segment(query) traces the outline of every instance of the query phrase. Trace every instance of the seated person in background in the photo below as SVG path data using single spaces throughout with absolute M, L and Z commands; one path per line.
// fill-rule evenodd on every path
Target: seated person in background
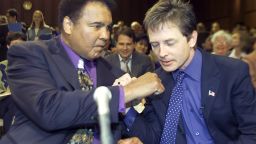
M 7 48 L 9 48 L 14 45 L 17 44 L 19 44 L 27 40 L 27 38 L 25 34 L 18 32 L 14 32 L 16 33 L 12 33 L 8 34 L 7 39 L 6 37 Z
M 228 56 L 230 53 L 231 46 L 232 40 L 231 34 L 223 30 L 220 30 L 213 34 L 213 35 L 211 39 L 212 44 L 213 48 L 213 50 L 212 54 L 220 55 L 224 56 Z
M 155 69 L 159 68 L 160 66 L 160 64 L 159 64 L 157 56 L 155 55 L 150 46 L 148 36 L 144 33 L 136 37 L 135 44 L 135 50 L 139 53 L 145 54 L 148 55 L 151 60 L 154 64 Z
M 107 56 L 106 59 L 110 64 L 121 69 L 125 72 L 129 73 L 132 77 L 138 77 L 146 73 L 147 72 L 153 72 L 154 70 L 154 66 L 150 59 L 147 55 L 139 53 L 135 51 L 135 37 L 134 33 L 131 28 L 125 26 L 125 27 L 122 28 L 118 30 L 115 36 L 117 53 Z
M 251 79 L 255 89 L 256 91 L 256 37 L 254 38 L 252 38 L 250 42 L 250 46 L 253 50 L 252 52 L 247 55 L 243 56 L 242 59 L 244 61 L 247 63 L 248 63 L 251 77 Z
M 5 60 L 1 62 L 0 63 L 0 96 L 1 94 L 0 101 L 0 118 L 3 119 L 4 125 L 4 133 L 6 133 L 9 129 L 11 125 L 15 110 L 15 106 L 13 103 L 13 102 L 10 91 L 9 86 L 7 79 L 7 75 L 6 70 L 7 72 L 7 66 L 8 62 L 9 61 Z M 13 32 L 8 35 L 6 39 L 7 45 L 8 48 L 13 45 L 15 45 L 23 42 L 26 41 L 26 37 L 23 33 Z
M 244 30 L 235 30 L 234 32 L 233 30 L 232 36 L 232 40 L 231 45 L 232 49 L 229 55 L 229 57 L 240 59 L 244 56 L 246 55 L 246 53 L 250 48 L 249 49 L 250 40 L 250 36 L 248 32 Z
M 150 47 L 149 49 L 150 45 L 149 47 L 149 41 L 147 35 L 143 33 L 143 34 L 140 35 L 135 38 L 135 50 L 139 53 L 140 53 L 148 55 L 149 53 Z
M 27 31 L 24 29 L 26 29 L 22 24 L 21 22 L 18 22 L 18 11 L 16 9 L 12 8 L 10 9 L 8 9 L 6 14 L 8 23 L 8 27 L 9 33 L 16 32 L 23 32 Z
M 31 26 L 28 28 L 27 33 L 28 40 L 47 40 L 52 38 L 53 34 L 53 29 L 45 23 L 44 17 L 42 12 L 40 10 L 36 10 L 35 12 L 34 10 Z
M 115 36 L 117 53 L 113 54 L 110 55 L 105 58 L 111 65 L 117 67 L 121 69 L 132 77 L 138 77 L 146 73 L 147 72 L 152 72 L 154 71 L 154 67 L 153 63 L 147 55 L 140 53 L 138 53 L 135 49 L 136 45 L 135 42 L 135 38 L 134 31 L 130 28 L 126 26 L 118 30 Z M 144 105 L 143 99 L 142 102 L 141 107 L 138 107 L 137 111 L 141 112 L 144 108 L 143 103 Z M 132 101 L 132 105 L 136 105 L 140 103 L 142 101 L 138 100 Z

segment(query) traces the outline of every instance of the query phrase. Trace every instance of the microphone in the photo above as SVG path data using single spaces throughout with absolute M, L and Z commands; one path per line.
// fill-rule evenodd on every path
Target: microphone
M 96 101 L 98 108 L 99 119 L 100 127 L 101 135 L 100 133 L 101 143 L 104 144 L 113 144 L 113 142 L 112 135 L 110 126 L 109 111 L 110 113 L 109 106 L 109 101 L 112 97 L 111 91 L 108 88 L 104 86 L 97 87 L 93 95 L 95 101 Z

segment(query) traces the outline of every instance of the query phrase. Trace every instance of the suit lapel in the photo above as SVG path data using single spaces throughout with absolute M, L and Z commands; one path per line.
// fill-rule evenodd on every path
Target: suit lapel
M 116 67 L 120 68 L 121 70 L 121 66 L 118 54 L 114 54 L 112 61 L 112 64 Z
M 137 77 L 139 73 L 139 71 L 141 68 L 141 63 L 138 62 L 138 56 L 136 52 L 133 52 L 131 64 L 131 73 L 134 74 L 132 75 Z
M 124 72 L 122 70 L 115 66 L 110 65 L 106 60 L 102 58 L 98 58 L 96 61 L 96 65 L 97 81 L 97 87 L 100 86 L 108 86 L 113 84 L 114 80 L 118 78 L 124 74 Z
M 53 40 L 53 43 L 55 44 L 49 44 L 49 48 L 52 54 L 52 59 L 53 57 L 54 62 L 59 70 L 60 72 L 68 83 L 73 87 L 76 88 L 80 88 L 78 80 L 77 72 L 74 66 L 71 61 L 66 52 L 61 44 L 60 39 L 60 37 L 58 37 Z
M 214 102 L 218 96 L 218 91 L 220 83 L 220 75 L 218 67 L 215 62 L 212 56 L 211 55 L 204 52 L 202 52 L 203 60 L 202 70 L 201 85 L 201 102 L 204 109 L 203 111 L 206 121 L 208 118 Z

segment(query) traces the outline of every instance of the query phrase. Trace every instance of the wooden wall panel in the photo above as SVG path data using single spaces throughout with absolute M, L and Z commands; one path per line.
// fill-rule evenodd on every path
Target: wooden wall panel
M 244 0 L 244 13 L 243 18 L 245 19 L 243 19 L 246 25 L 250 27 L 255 27 L 256 29 L 256 0 Z
M 244 21 L 247 26 L 251 27 L 255 27 L 256 29 L 256 11 L 254 12 L 249 13 L 244 16 Z

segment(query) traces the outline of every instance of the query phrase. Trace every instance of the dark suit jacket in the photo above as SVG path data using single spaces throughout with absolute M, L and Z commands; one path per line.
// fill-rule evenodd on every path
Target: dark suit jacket
M 203 60 L 201 82 L 201 90 L 202 96 L 201 100 L 204 118 L 210 134 L 216 144 L 256 144 L 256 98 L 250 78 L 247 65 L 243 61 L 213 55 L 202 52 Z M 165 87 L 165 92 L 160 95 L 149 97 L 147 106 L 142 115 L 137 117 L 129 132 L 125 132 L 130 136 L 138 136 L 145 144 L 159 144 L 165 120 L 165 117 L 171 93 L 174 86 L 174 81 L 171 73 L 167 73 L 163 69 L 159 69 L 157 72 L 161 79 Z M 186 139 L 185 132 L 180 121 L 178 128 L 176 143 L 179 144 L 186 144 Z M 215 96 L 209 96 L 209 90 L 215 92 Z
M 27 36 L 28 40 L 35 40 L 35 37 L 38 36 L 39 39 L 42 40 L 47 40 L 51 39 L 52 35 L 53 37 L 52 30 L 50 27 L 43 26 L 45 27 L 40 28 L 37 35 L 36 35 L 35 30 L 34 28 L 29 28 L 27 31 Z
M 93 97 L 93 90 L 87 92 L 81 91 L 77 77 L 77 71 L 66 53 L 60 42 L 59 38 L 55 38 L 48 41 L 43 41 L 29 42 L 19 45 L 10 48 L 8 52 L 9 62 L 8 73 L 9 83 L 14 101 L 18 108 L 14 124 L 4 138 L 0 142 L 2 144 L 65 144 L 77 129 L 85 127 L 88 128 L 92 128 L 97 127 L 97 107 Z M 111 86 L 114 80 L 122 74 L 124 74 L 119 70 L 113 69 L 105 60 L 100 58 L 96 61 L 97 77 L 97 86 Z M 112 98 L 110 101 L 110 116 L 114 135 L 118 138 L 119 133 L 119 119 L 118 115 L 119 101 L 119 87 L 109 87 L 112 93 Z
M 138 77 L 142 75 L 147 72 L 153 72 L 154 70 L 154 66 L 152 62 L 148 56 L 146 55 L 141 54 L 135 51 L 132 53 L 131 70 L 132 76 Z M 120 62 L 118 54 L 114 54 L 107 56 L 106 59 L 109 63 L 115 67 L 121 68 Z

